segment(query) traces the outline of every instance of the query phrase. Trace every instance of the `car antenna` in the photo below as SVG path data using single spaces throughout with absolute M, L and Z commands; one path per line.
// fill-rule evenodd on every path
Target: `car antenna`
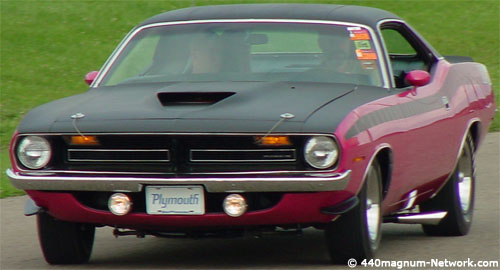
M 86 115 L 82 113 L 79 112 L 71 116 L 73 126 L 77 132 L 81 137 L 86 138 L 86 137 L 79 129 L 76 124 L 76 121 L 85 117 Z
M 265 135 L 261 138 L 260 138 L 259 142 L 261 142 L 275 130 L 283 121 L 288 120 L 295 118 L 295 115 L 294 115 L 290 113 L 284 113 L 280 115 L 280 119 Z

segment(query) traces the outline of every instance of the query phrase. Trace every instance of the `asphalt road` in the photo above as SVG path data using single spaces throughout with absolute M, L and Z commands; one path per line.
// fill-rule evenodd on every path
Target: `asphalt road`
M 214 239 L 166 239 L 151 237 L 140 239 L 131 236 L 115 239 L 112 235 L 112 230 L 108 228 L 98 229 L 93 253 L 89 264 L 76 266 L 51 266 L 45 263 L 39 247 L 34 217 L 23 217 L 23 208 L 27 197 L 14 197 L 0 200 L 1 217 L 0 228 L 0 269 L 181 269 L 344 269 L 348 266 L 330 266 L 321 230 L 306 230 L 303 236 L 267 236 L 262 238 Z M 490 133 L 480 149 L 477 159 L 477 172 L 476 201 L 473 225 L 470 233 L 463 237 L 429 237 L 424 235 L 419 225 L 383 224 L 383 237 L 377 258 L 383 261 L 429 261 L 437 259 L 443 262 L 460 260 L 485 261 L 500 261 L 500 174 L 500 133 Z

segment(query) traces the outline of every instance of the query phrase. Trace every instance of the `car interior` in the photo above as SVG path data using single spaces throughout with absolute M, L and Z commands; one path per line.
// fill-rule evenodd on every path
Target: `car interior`
M 381 31 L 390 59 L 390 66 L 392 69 L 396 89 L 397 88 L 405 88 L 411 86 L 404 80 L 407 73 L 413 70 L 423 70 L 432 74 L 432 68 L 436 61 L 435 57 L 425 45 L 419 43 L 413 32 L 404 25 L 405 24 L 394 22 L 389 22 L 381 26 Z

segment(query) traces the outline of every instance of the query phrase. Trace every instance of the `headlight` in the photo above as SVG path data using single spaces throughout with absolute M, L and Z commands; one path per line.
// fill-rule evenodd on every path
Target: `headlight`
M 305 152 L 304 150 L 305 159 L 309 165 L 315 168 L 320 169 L 325 169 L 330 167 L 334 165 L 338 158 L 339 154 L 338 147 L 336 143 L 332 138 L 324 136 L 317 136 L 308 140 L 305 146 Z
M 28 136 L 23 138 L 19 144 L 17 150 L 17 156 L 20 162 L 26 167 L 30 169 L 38 169 L 42 168 L 47 165 L 50 160 L 51 156 L 51 148 L 49 142 L 45 139 L 41 137 L 35 136 Z

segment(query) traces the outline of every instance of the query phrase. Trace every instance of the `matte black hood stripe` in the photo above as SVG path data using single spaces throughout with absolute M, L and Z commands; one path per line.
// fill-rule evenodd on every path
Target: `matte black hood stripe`
M 345 138 L 348 139 L 353 137 L 360 133 L 380 124 L 391 121 L 403 119 L 428 112 L 440 109 L 444 109 L 445 107 L 441 101 L 442 97 L 442 93 L 438 93 L 438 94 L 414 101 L 381 109 L 362 116 L 347 132 Z

